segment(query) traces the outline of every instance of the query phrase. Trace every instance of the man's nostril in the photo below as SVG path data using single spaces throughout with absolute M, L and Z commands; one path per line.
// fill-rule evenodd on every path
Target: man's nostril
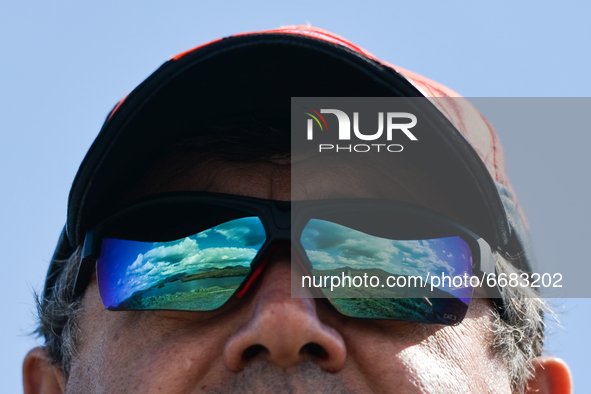
M 247 362 L 251 360 L 260 354 L 267 351 L 267 350 L 264 346 L 260 345 L 253 345 L 251 346 L 250 346 L 246 349 L 245 350 L 242 355 L 243 360 Z
M 314 357 L 315 358 L 322 359 L 326 359 L 328 356 L 328 352 L 320 345 L 316 343 L 308 343 L 301 348 L 300 353 L 301 354 L 306 354 L 306 353 Z

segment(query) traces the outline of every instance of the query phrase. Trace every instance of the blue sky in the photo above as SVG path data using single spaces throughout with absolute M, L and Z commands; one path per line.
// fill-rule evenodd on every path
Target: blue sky
M 1 328 L 3 355 L 0 359 L 4 392 L 19 393 L 21 361 L 29 348 L 40 342 L 27 334 L 34 329 L 34 304 L 32 292 L 41 290 L 46 269 L 65 219 L 68 192 L 77 168 L 111 108 L 169 57 L 202 43 L 235 33 L 308 23 L 338 33 L 380 58 L 443 83 L 466 97 L 588 97 L 591 91 L 591 52 L 589 48 L 591 3 L 583 1 L 522 1 L 470 2 L 466 0 L 434 1 L 304 1 L 294 2 L 258 1 L 197 2 L 193 1 L 158 2 L 152 1 L 53 2 L 4 0 L 0 5 L 0 170 L 0 197 L 1 243 L 6 267 L 0 288 L 3 312 L 8 316 Z M 588 224 L 591 217 L 588 180 L 590 135 L 584 127 L 544 132 L 526 127 L 515 130 L 493 121 L 503 143 L 509 174 L 532 229 L 538 260 L 591 263 L 585 247 L 591 234 Z M 591 349 L 588 339 L 591 304 L 588 300 L 555 300 L 563 326 L 550 325 L 548 348 L 571 363 L 577 393 L 591 392 L 585 356 Z

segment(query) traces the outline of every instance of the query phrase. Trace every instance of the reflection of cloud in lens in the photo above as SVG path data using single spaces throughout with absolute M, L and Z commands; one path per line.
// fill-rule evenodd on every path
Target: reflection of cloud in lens
M 302 235 L 302 242 L 315 269 L 333 269 L 346 266 L 356 269 L 364 269 L 379 268 L 393 274 L 414 275 L 426 276 L 429 271 L 431 275 L 443 272 L 447 275 L 453 275 L 455 270 L 452 262 L 445 261 L 437 255 L 436 250 L 442 250 L 444 245 L 451 246 L 440 240 L 420 240 L 400 241 L 387 239 L 374 236 L 340 225 L 326 221 L 313 219 L 308 223 Z M 447 254 L 439 252 L 441 257 L 454 258 L 452 253 Z M 332 257 L 333 261 L 329 261 L 328 257 Z M 314 252 L 311 256 L 310 252 Z
M 334 264 L 335 260 L 329 253 L 322 251 L 310 250 L 306 250 L 306 254 L 313 265 L 315 269 L 335 269 L 339 267 L 339 264 Z
M 146 252 L 138 254 L 136 259 L 127 268 L 125 274 L 117 283 L 120 299 L 128 297 L 135 291 L 147 289 L 168 279 L 178 278 L 199 272 L 236 266 L 248 267 L 265 241 L 265 231 L 260 219 L 256 217 L 244 217 L 224 223 L 189 237 L 175 241 L 149 244 L 149 248 Z
M 265 239 L 264 229 L 259 219 L 255 217 L 248 217 L 235 220 L 217 226 L 212 230 L 226 237 L 228 240 L 236 242 L 241 246 L 253 246 L 262 244 Z
M 152 262 L 157 261 L 163 261 L 173 263 L 177 263 L 183 260 L 185 256 L 197 253 L 200 250 L 196 240 L 189 238 L 185 238 L 173 244 L 169 243 L 163 244 L 153 244 L 158 246 L 145 253 L 143 257 L 144 261 Z
M 249 266 L 256 255 L 258 249 L 250 248 L 226 247 L 213 247 L 201 249 L 195 239 L 186 238 L 168 246 L 161 244 L 143 254 L 139 254 L 136 260 L 127 269 L 124 281 L 129 295 L 135 291 L 153 286 L 165 279 L 182 273 L 187 274 L 213 269 L 219 269 L 231 266 Z

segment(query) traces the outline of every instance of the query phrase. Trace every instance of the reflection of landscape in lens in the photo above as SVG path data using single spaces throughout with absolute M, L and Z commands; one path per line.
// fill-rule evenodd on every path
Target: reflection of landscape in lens
M 107 238 L 103 239 L 101 255 L 97 262 L 97 274 L 101 296 L 106 307 L 113 309 L 158 309 L 207 310 L 217 309 L 229 299 L 250 271 L 250 265 L 265 240 L 265 232 L 259 217 L 246 217 L 227 222 L 185 238 L 168 242 L 154 243 Z
M 351 228 L 325 220 L 311 219 L 302 232 L 301 241 L 313 268 L 312 273 L 315 277 L 335 276 L 341 278 L 351 278 L 342 281 L 348 283 L 343 287 L 337 287 L 331 292 L 330 284 L 319 286 L 328 298 L 427 298 L 431 300 L 435 298 L 457 298 L 468 303 L 472 293 L 472 287 L 455 286 L 449 281 L 443 281 L 444 285 L 431 292 L 430 283 L 433 276 L 472 276 L 472 254 L 469 246 L 464 240 L 457 236 L 432 239 L 412 240 L 395 240 L 373 236 Z M 352 278 L 365 275 L 380 278 L 378 287 L 348 285 Z M 402 287 L 385 285 L 388 277 L 403 277 L 399 283 L 406 283 L 410 285 Z M 428 285 L 424 287 L 413 285 L 421 280 Z
M 425 297 L 421 298 L 330 298 L 329 300 L 336 308 L 341 313 L 347 316 L 360 318 L 379 319 L 388 319 L 426 323 L 452 325 L 460 322 L 465 315 L 468 308 L 467 304 L 458 299 L 452 298 L 430 298 Z

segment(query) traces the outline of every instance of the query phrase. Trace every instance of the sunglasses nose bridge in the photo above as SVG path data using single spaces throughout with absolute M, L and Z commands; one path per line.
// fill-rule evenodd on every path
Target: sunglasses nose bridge
M 291 214 L 291 201 L 274 201 L 272 208 L 272 215 L 274 224 L 277 230 L 290 230 L 292 225 Z
M 267 264 L 269 257 L 280 247 L 287 247 L 293 255 L 292 241 L 293 243 L 292 230 L 291 201 L 274 201 L 271 207 L 271 215 L 265 214 L 267 218 L 267 223 L 272 222 L 272 227 L 266 229 L 271 231 L 267 235 L 267 239 L 268 245 L 263 252 L 262 260 L 256 267 L 244 285 L 235 295 L 238 298 L 242 298 L 250 289 L 264 270 Z

